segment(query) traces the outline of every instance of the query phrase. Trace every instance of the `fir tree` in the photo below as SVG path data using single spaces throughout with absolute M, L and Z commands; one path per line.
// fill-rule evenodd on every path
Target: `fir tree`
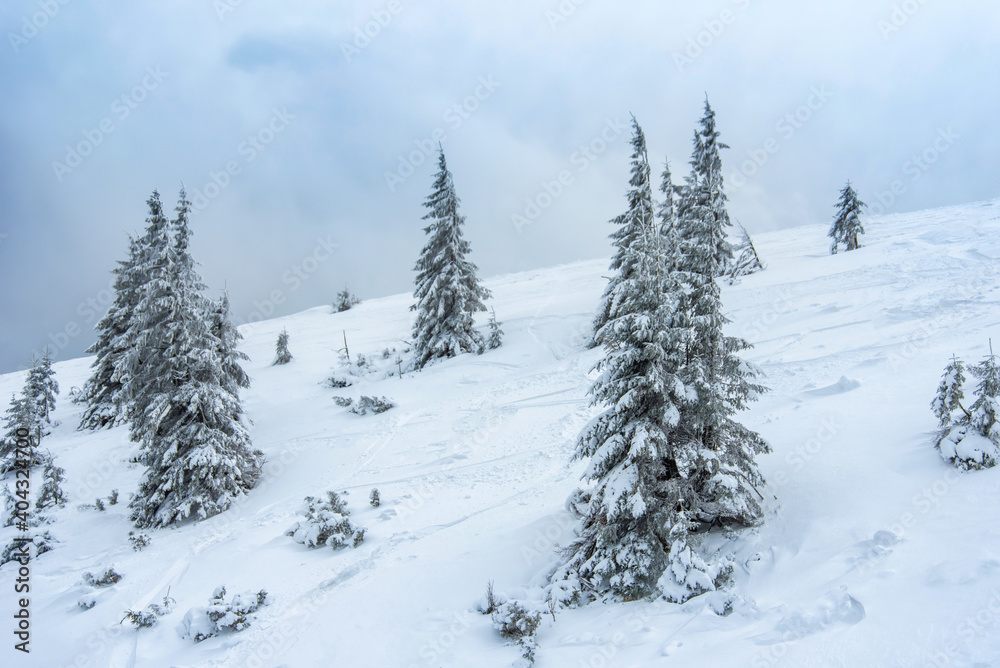
M 113 282 L 114 298 L 108 311 L 95 327 L 98 334 L 96 341 L 86 352 L 96 355 L 91 375 L 83 387 L 81 399 L 86 405 L 78 429 L 95 429 L 114 426 L 127 418 L 122 405 L 122 391 L 127 379 L 121 375 L 122 360 L 131 347 L 128 336 L 132 316 L 137 307 L 140 284 L 136 282 L 142 252 L 139 240 L 130 235 L 128 260 L 120 261 L 113 273 L 115 277 Z M 160 207 L 156 192 L 149 202 L 151 217 Z
M 972 368 L 972 373 L 979 381 L 975 389 L 976 399 L 970 407 L 971 418 L 971 424 L 983 437 L 988 438 L 1000 447 L 1000 370 L 990 342 L 990 353 L 981 363 Z
M 277 338 L 276 347 L 276 356 L 272 365 L 283 365 L 288 363 L 292 360 L 292 356 L 288 349 L 289 336 L 286 330 L 284 328 Z
M 37 441 L 41 426 L 33 396 L 22 393 L 20 399 L 12 394 L 10 404 L 4 416 L 4 436 L 0 444 L 0 476 L 17 468 L 17 452 L 18 430 L 22 429 L 27 430 L 28 449 L 31 454 L 29 466 L 34 467 L 41 464 L 42 460 L 37 450 Z
M 957 357 L 953 356 L 952 360 L 946 368 L 937 390 L 937 394 L 931 404 L 935 416 L 939 421 L 939 426 L 944 427 L 951 424 L 954 411 L 960 408 L 967 416 L 971 416 L 962 406 L 961 402 L 964 398 L 963 386 L 965 382 L 964 365 Z
M 360 303 L 360 299 L 350 293 L 348 289 L 345 286 L 344 290 L 338 293 L 337 298 L 333 306 L 335 312 L 343 312 Z
M 832 238 L 831 249 L 831 254 L 836 254 L 842 243 L 848 252 L 861 247 L 859 235 L 864 234 L 864 229 L 861 223 L 860 218 L 862 210 L 868 206 L 858 198 L 849 181 L 840 194 L 840 200 L 836 206 L 837 210 L 837 216 L 828 235 Z
M 678 187 L 673 184 L 669 161 L 665 161 L 661 179 L 660 191 L 664 198 L 658 205 L 658 211 L 661 255 L 664 275 L 675 269 L 676 256 L 678 241 L 677 216 L 677 202 L 676 202 Z
M 628 205 L 627 211 L 610 221 L 617 226 L 610 236 L 615 249 L 610 268 L 614 273 L 605 289 L 600 310 L 594 324 L 594 343 L 598 344 L 603 340 L 599 332 L 607 323 L 616 318 L 622 305 L 618 300 L 625 294 L 617 288 L 619 284 L 633 279 L 643 252 L 640 247 L 650 246 L 654 241 L 655 214 L 651 186 L 650 171 L 644 133 L 633 115 L 632 120 L 632 164 L 627 197 Z
M 491 315 L 488 323 L 489 329 L 489 336 L 486 344 L 488 349 L 495 349 L 500 347 L 502 343 L 503 332 L 501 328 L 502 323 L 497 321 L 495 311 L 491 307 Z
M 463 237 L 462 228 L 466 219 L 458 211 L 460 201 L 456 194 L 452 176 L 448 169 L 443 151 L 439 149 L 439 170 L 435 178 L 432 194 L 423 203 L 429 211 L 423 218 L 432 222 L 423 229 L 429 238 L 415 266 L 416 275 L 414 298 L 418 301 L 410 308 L 418 313 L 413 328 L 414 368 L 419 370 L 434 360 L 453 357 L 463 352 L 482 352 L 484 345 L 482 337 L 475 328 L 474 312 L 487 310 L 482 302 L 491 296 L 489 291 L 481 284 L 476 274 L 476 266 L 465 257 L 470 251 L 470 245 Z
M 238 396 L 239 375 L 225 365 L 238 364 L 233 356 L 235 339 L 229 326 L 229 341 L 215 335 L 207 304 L 201 294 L 203 287 L 188 249 L 190 234 L 188 223 L 190 205 L 182 189 L 176 219 L 167 227 L 159 220 L 152 221 L 148 233 L 149 279 L 141 293 L 135 350 L 130 353 L 130 398 L 132 403 L 131 436 L 142 445 L 138 460 L 148 468 L 130 505 L 132 519 L 138 528 L 166 526 L 190 517 L 207 518 L 227 509 L 234 499 L 254 486 L 261 470 L 261 453 L 252 449 Z M 216 331 L 227 331 L 226 318 L 214 322 Z
M 44 467 L 43 476 L 43 483 L 36 501 L 36 509 L 41 510 L 58 505 L 63 506 L 66 502 L 66 497 L 60 485 L 65 481 L 64 474 L 64 469 L 56 465 L 50 452 L 43 456 Z
M 675 234 L 665 233 L 662 214 L 659 234 L 637 233 L 629 237 L 608 302 L 616 305 L 608 322 L 595 335 L 607 353 L 598 365 L 599 377 L 591 391 L 594 403 L 608 408 L 586 426 L 577 444 L 576 456 L 591 461 L 584 477 L 595 483 L 577 541 L 566 550 L 566 561 L 551 578 L 570 581 L 578 589 L 632 600 L 659 591 L 672 600 L 682 600 L 715 588 L 726 577 L 728 566 L 708 563 L 694 551 L 698 541 L 691 532 L 717 524 L 742 525 L 758 523 L 762 513 L 754 488 L 764 482 L 753 458 L 768 449 L 762 438 L 732 419 L 763 388 L 755 383 L 755 371 L 736 356 L 748 344 L 722 334 L 723 318 L 716 277 L 723 273 L 727 247 L 720 243 L 728 220 L 721 191 L 721 163 L 703 159 L 716 134 L 710 116 L 696 140 L 694 168 L 678 203 Z M 637 149 L 633 154 L 632 203 L 643 165 Z M 699 163 L 712 168 L 700 174 Z
M 40 360 L 33 358 L 24 389 L 25 394 L 31 397 L 35 405 L 39 422 L 52 426 L 51 414 L 56 405 L 56 397 L 59 392 L 59 385 L 55 379 L 52 367 L 52 354 L 47 348 Z

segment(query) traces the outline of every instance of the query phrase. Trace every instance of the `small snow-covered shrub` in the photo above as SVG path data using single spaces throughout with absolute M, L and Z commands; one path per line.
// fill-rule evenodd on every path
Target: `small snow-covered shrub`
M 225 599 L 226 590 L 223 585 L 215 590 L 208 607 L 193 608 L 186 613 L 181 625 L 181 636 L 197 642 L 228 632 L 239 632 L 249 627 L 254 614 L 261 607 L 269 604 L 267 591 L 263 590 L 234 595 L 228 603 Z
M 94 505 L 97 510 L 102 512 L 106 510 L 105 506 L 103 502 L 100 498 L 97 498 Z
M 40 510 L 56 506 L 63 506 L 66 502 L 66 496 L 61 488 L 64 478 L 65 470 L 55 464 L 54 459 L 51 454 L 47 453 L 43 457 L 44 466 L 43 477 L 44 481 L 36 501 L 36 508 Z
M 708 564 L 691 546 L 684 537 L 675 537 L 670 548 L 667 567 L 657 583 L 657 587 L 667 601 L 681 603 L 705 593 L 716 591 L 718 587 L 725 583 L 732 571 L 732 564 L 726 561 Z
M 331 376 L 327 381 L 328 385 L 332 388 L 336 389 L 340 389 L 349 387 L 353 384 L 349 379 L 341 376 Z
M 136 611 L 130 609 L 125 612 L 125 616 L 120 623 L 124 623 L 127 619 L 136 629 L 153 627 L 158 622 L 158 618 L 172 612 L 173 605 L 177 602 L 169 594 L 169 589 L 166 596 L 164 596 L 162 605 L 154 603 L 150 604 L 144 610 Z
M 119 493 L 117 489 L 113 489 L 111 493 L 107 498 L 109 505 L 115 505 L 118 503 L 118 499 Z
M 344 291 L 339 292 L 336 299 L 333 304 L 333 308 L 334 312 L 343 312 L 348 310 L 354 306 L 360 303 L 360 299 L 354 295 L 345 287 Z
M 380 506 L 380 497 L 379 492 L 377 488 L 372 488 L 369 499 L 370 505 L 376 508 Z
M 347 407 L 353 404 L 353 398 L 349 397 L 334 396 L 333 399 L 336 404 L 341 407 Z
M 361 396 L 357 404 L 350 411 L 359 415 L 365 415 L 369 413 L 378 414 L 387 411 L 396 406 L 391 400 L 383 396 L 379 398 L 367 396 Z
M 134 551 L 140 551 L 150 544 L 151 540 L 148 534 L 142 533 L 137 533 L 134 531 L 130 531 L 128 535 L 128 539 Z
M 292 537 L 294 541 L 305 545 L 310 548 L 316 548 L 325 545 L 335 549 L 351 544 L 355 548 L 363 541 L 365 529 L 355 527 L 348 517 L 350 513 L 344 501 L 334 491 L 328 491 L 326 501 L 316 497 L 305 497 L 303 508 L 299 512 L 305 516 L 304 520 L 296 523 L 284 533 Z
M 493 625 L 503 639 L 517 643 L 521 646 L 523 658 L 532 664 L 537 647 L 536 633 L 542 618 L 542 611 L 531 611 L 516 601 L 509 601 L 499 605 L 491 614 Z
M 15 537 L 4 549 L 0 555 L 0 566 L 8 562 L 23 559 L 26 555 L 29 559 L 33 559 L 53 549 L 53 544 L 57 542 L 47 530 L 40 532 L 33 532 L 25 537 Z
M 97 597 L 92 593 L 88 593 L 79 599 L 77 603 L 79 607 L 83 610 L 90 610 L 95 606 L 97 601 Z
M 931 407 L 941 426 L 934 444 L 943 458 L 962 470 L 970 471 L 994 467 L 1000 462 L 1000 367 L 991 347 L 990 353 L 981 363 L 969 369 L 979 381 L 975 389 L 975 400 L 967 410 L 962 404 L 964 376 L 961 360 L 954 358 L 945 371 Z
M 98 588 L 110 586 L 118 582 L 122 579 L 122 575 L 116 572 L 113 567 L 109 567 L 105 572 L 97 576 L 90 572 L 85 573 L 83 577 L 84 583 L 92 587 Z

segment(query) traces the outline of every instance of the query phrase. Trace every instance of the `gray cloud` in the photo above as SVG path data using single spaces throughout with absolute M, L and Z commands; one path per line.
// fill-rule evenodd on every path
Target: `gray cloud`
M 92 340 L 93 312 L 129 233 L 144 227 L 144 201 L 155 187 L 171 205 L 181 184 L 208 202 L 195 217 L 193 250 L 213 291 L 228 286 L 237 317 L 246 319 L 277 289 L 284 297 L 277 314 L 327 303 L 346 282 L 365 298 L 412 289 L 412 265 L 423 242 L 421 208 L 434 168 L 420 148 L 439 130 L 462 200 L 475 260 L 486 275 L 609 255 L 607 220 L 623 207 L 628 151 L 626 135 L 607 140 L 606 125 L 633 112 L 644 127 L 657 166 L 669 155 L 676 179 L 686 174 L 691 135 L 707 92 L 730 150 L 724 155 L 733 215 L 754 232 L 829 220 L 838 190 L 849 177 L 871 205 L 901 179 L 907 188 L 886 209 L 894 212 L 996 197 L 995 63 L 1000 61 L 995 30 L 1000 10 L 991 3 L 734 1 L 609 3 L 596 0 L 470 4 L 455 1 L 387 3 L 230 2 L 232 10 L 219 14 L 215 4 L 188 0 L 161 5 L 67 2 L 28 38 L 41 2 L 15 0 L 0 9 L 5 42 L 0 60 L 7 101 L 0 110 L 0 234 L 1 371 L 23 368 L 32 351 L 66 335 L 60 359 L 78 355 Z M 297 284 L 286 278 L 327 237 L 339 243 L 339 250 Z M 948 128 L 959 137 L 914 179 L 913 163 Z M 58 175 L 52 165 L 88 143 L 94 144 L 72 171 Z M 564 171 L 572 177 L 555 198 L 543 196 Z M 518 229 L 511 219 L 538 205 L 538 216 Z M 821 104 L 808 105 L 817 86 L 831 93 Z M 270 127 L 276 112 L 290 116 L 279 132 Z M 406 172 L 413 171 L 390 189 L 385 174 Z M 167 73 L 154 87 L 149 85 L 149 67 Z M 500 84 L 484 97 L 482 76 Z

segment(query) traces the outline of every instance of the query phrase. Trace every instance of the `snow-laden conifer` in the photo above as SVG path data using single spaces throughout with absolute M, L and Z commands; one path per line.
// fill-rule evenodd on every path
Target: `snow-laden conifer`
M 764 265 L 759 256 L 752 240 L 746 229 L 740 224 L 741 237 L 740 241 L 734 250 L 735 258 L 729 273 L 730 283 L 734 283 L 741 277 L 755 273 L 764 269 Z
M 849 182 L 841 191 L 839 202 L 835 205 L 837 209 L 837 214 L 828 236 L 832 237 L 831 254 L 837 254 L 840 245 L 844 246 L 846 251 L 856 250 L 861 247 L 859 237 L 865 231 L 859 217 L 867 205 L 859 199 L 857 194 Z
M 182 189 L 176 219 L 167 227 L 158 220 L 151 222 L 149 256 L 163 261 L 149 265 L 149 280 L 140 298 L 136 350 L 128 356 L 133 363 L 130 383 L 144 386 L 132 388 L 132 439 L 141 442 L 139 461 L 148 468 L 130 504 L 132 518 L 138 528 L 166 526 L 187 518 L 206 518 L 228 509 L 233 500 L 255 485 L 262 462 L 261 452 L 253 450 L 246 427 L 241 421 L 242 411 L 233 370 L 227 371 L 223 352 L 231 345 L 214 335 L 209 308 L 200 290 L 204 289 L 188 249 L 190 234 L 188 223 L 190 205 Z
M 292 360 L 292 356 L 288 349 L 289 336 L 287 330 L 283 329 L 279 335 L 276 342 L 276 354 L 275 359 L 272 365 L 283 365 L 288 363 Z
M 942 375 L 936 395 L 931 404 L 932 410 L 939 422 L 939 426 L 944 427 L 952 422 L 953 413 L 958 409 L 969 415 L 961 405 L 964 398 L 964 384 L 966 380 L 964 363 L 954 355 Z
M 56 406 L 56 397 L 59 392 L 59 386 L 55 378 L 55 373 L 52 367 L 52 352 L 46 349 L 40 359 L 33 359 L 31 368 L 28 373 L 24 388 L 24 393 L 32 398 L 34 402 L 39 423 L 46 425 L 53 425 L 51 414 Z
M 489 334 L 486 344 L 487 348 L 492 350 L 498 348 L 502 345 L 502 340 L 504 333 L 501 327 L 502 323 L 497 321 L 496 317 L 495 310 L 491 308 L 491 314 L 488 322 Z
M 480 282 L 476 273 L 476 266 L 466 258 L 471 247 L 463 237 L 462 229 L 466 218 L 458 213 L 460 201 L 456 194 L 452 176 L 448 169 L 443 151 L 439 151 L 439 170 L 435 177 L 432 194 L 422 204 L 430 210 L 423 219 L 431 221 L 424 229 L 429 238 L 415 266 L 416 275 L 414 296 L 417 301 L 410 309 L 418 312 L 413 327 L 414 368 L 419 370 L 434 360 L 453 357 L 464 352 L 481 352 L 484 347 L 483 338 L 475 327 L 474 313 L 487 310 L 482 302 L 492 295 Z

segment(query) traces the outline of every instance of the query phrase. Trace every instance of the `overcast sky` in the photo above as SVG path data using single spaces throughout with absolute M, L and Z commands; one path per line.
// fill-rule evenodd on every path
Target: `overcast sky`
M 237 321 L 330 303 L 345 283 L 363 299 L 412 290 L 412 267 L 424 242 L 421 217 L 434 172 L 433 146 L 441 138 L 467 220 L 466 234 L 483 277 L 610 254 L 608 220 L 623 209 L 628 175 L 628 115 L 633 112 L 646 132 L 655 174 L 668 157 L 678 181 L 687 173 L 692 134 L 707 94 L 729 149 L 723 156 L 731 214 L 753 233 L 830 220 L 839 190 L 849 178 L 867 203 L 887 211 L 903 211 L 1000 197 L 997 67 L 1000 62 L 1000 6 L 993 2 L 744 0 L 611 2 L 607 0 L 362 2 L 195 0 L 126 3 L 97 0 L 5 0 L 2 6 L 0 160 L 0 373 L 26 367 L 32 352 L 54 345 L 59 360 L 79 356 L 93 341 L 92 327 L 107 304 L 110 271 L 127 249 L 127 234 L 143 229 L 147 199 L 155 187 L 171 212 L 182 182 L 195 203 L 193 252 L 213 296 L 227 286 Z

